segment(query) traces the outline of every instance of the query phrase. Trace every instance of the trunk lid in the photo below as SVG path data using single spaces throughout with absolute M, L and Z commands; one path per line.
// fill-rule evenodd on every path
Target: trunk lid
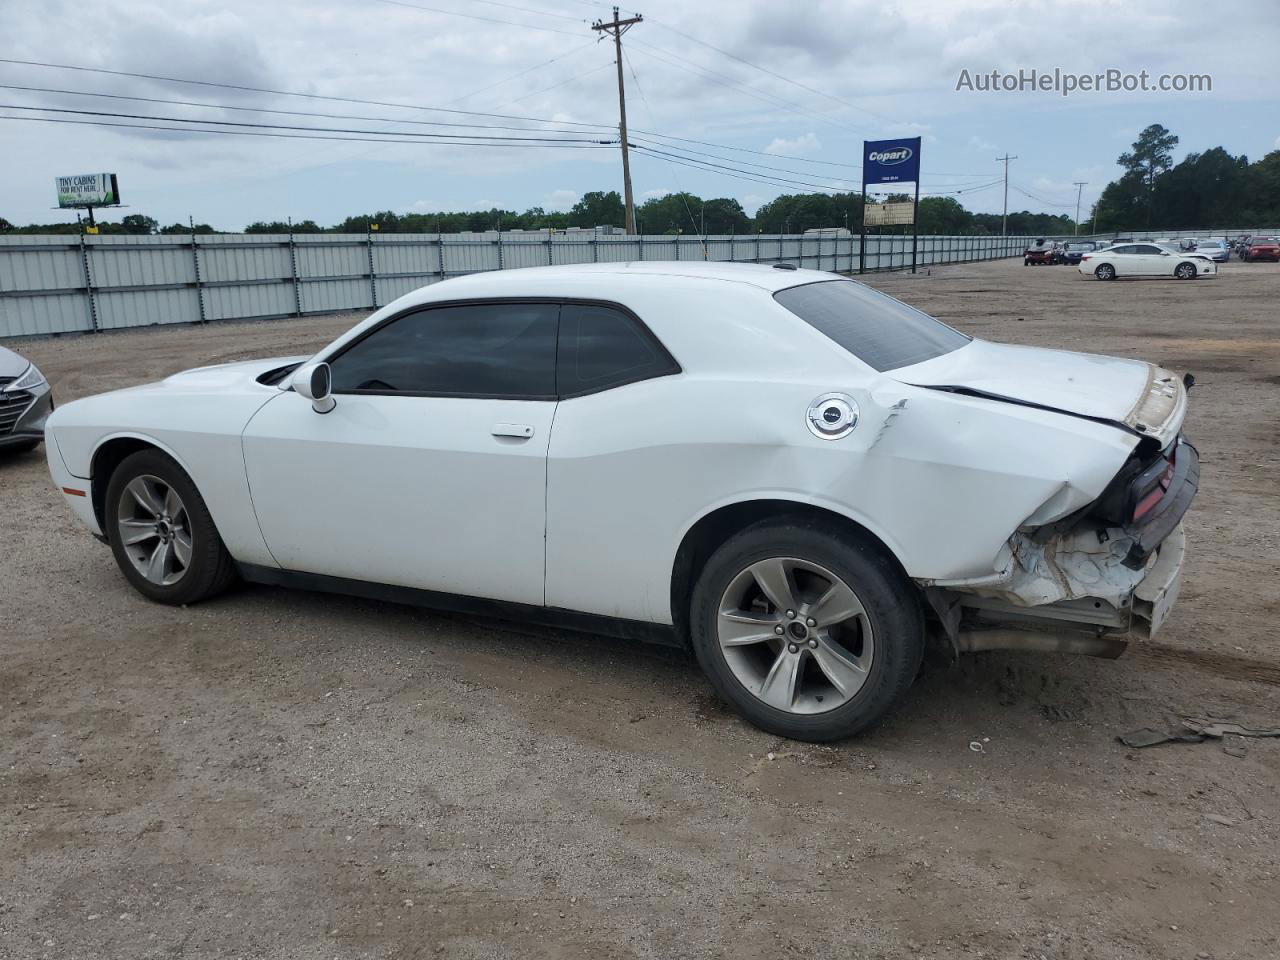
M 1158 440 L 1162 446 L 1178 435 L 1185 412 L 1186 389 L 1176 374 L 1142 361 L 1025 346 L 994 343 L 976 339 L 961 348 L 928 361 L 887 372 L 890 376 L 906 384 L 983 396 L 992 400 L 1030 405 L 1080 417 L 1112 422 Z

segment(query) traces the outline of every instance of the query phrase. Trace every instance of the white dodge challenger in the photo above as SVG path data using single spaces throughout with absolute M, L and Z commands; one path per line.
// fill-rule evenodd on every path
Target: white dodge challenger
M 149 599 L 178 605 L 203 600 L 241 579 L 411 602 L 689 644 L 716 690 L 764 730 L 817 742 L 852 735 L 882 717 L 913 681 L 927 647 L 945 655 L 997 647 L 1113 654 L 1160 627 L 1176 597 L 1185 546 L 1181 523 L 1200 478 L 1197 453 L 1181 434 L 1190 382 L 1146 362 L 982 342 L 856 281 L 789 266 L 647 262 L 512 270 L 471 275 L 424 287 L 380 309 L 316 355 L 199 368 L 150 384 L 71 402 L 52 413 L 46 433 L 49 468 L 72 511 L 111 548 L 124 577 Z

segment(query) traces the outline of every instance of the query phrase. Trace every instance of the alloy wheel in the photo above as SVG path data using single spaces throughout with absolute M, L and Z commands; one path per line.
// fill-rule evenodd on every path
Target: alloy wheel
M 733 577 L 722 596 L 717 617 L 717 638 L 723 657 L 736 678 L 752 695 L 773 708 L 795 714 L 817 714 L 836 709 L 854 697 L 867 681 L 875 653 L 875 640 L 867 613 L 855 591 L 835 573 L 817 563 L 793 557 L 772 557 L 752 563 Z
M 122 548 L 138 572 L 150 582 L 162 586 L 170 586 L 180 581 L 190 567 L 192 556 L 191 523 L 186 508 L 176 490 L 162 479 L 152 475 L 140 475 L 128 482 L 122 491 L 117 512 L 117 530 Z

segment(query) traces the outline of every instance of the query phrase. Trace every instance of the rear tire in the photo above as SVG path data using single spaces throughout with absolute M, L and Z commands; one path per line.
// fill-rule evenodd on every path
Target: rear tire
M 768 520 L 743 530 L 716 550 L 703 568 L 693 591 L 690 620 L 692 644 L 700 665 L 719 694 L 755 726 L 774 734 L 802 741 L 825 742 L 852 736 L 875 725 L 905 693 L 918 671 L 924 651 L 924 620 L 919 593 L 883 551 L 851 537 L 833 535 L 812 520 Z
M 108 482 L 104 508 L 104 530 L 120 570 L 135 589 L 153 601 L 175 606 L 205 600 L 223 591 L 234 580 L 234 564 L 221 539 L 201 495 L 187 474 L 172 458 L 156 449 L 138 451 L 121 462 Z

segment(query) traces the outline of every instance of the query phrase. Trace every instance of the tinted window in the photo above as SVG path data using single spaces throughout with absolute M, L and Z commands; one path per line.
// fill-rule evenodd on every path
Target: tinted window
M 1126 255 L 1133 254 L 1137 252 L 1136 246 L 1130 245 L 1124 245 L 1120 246 L 1116 246 L 1107 251 L 1113 254 Z
M 779 303 L 876 370 L 885 371 L 931 359 L 950 352 L 966 344 L 970 338 L 910 306 L 856 282 L 837 280 L 818 282 L 781 290 L 774 297 Z
M 633 318 L 619 310 L 604 306 L 580 304 L 566 304 L 561 308 L 557 384 L 560 396 L 571 396 L 677 372 L 679 368 L 661 345 Z
M 1135 248 L 1138 253 L 1145 255 L 1158 255 L 1163 252 L 1160 247 L 1153 245 L 1139 245 Z
M 551 398 L 555 392 L 555 357 L 558 304 L 479 304 L 433 308 L 405 315 L 374 331 L 331 361 L 334 392 L 414 393 L 519 398 Z

